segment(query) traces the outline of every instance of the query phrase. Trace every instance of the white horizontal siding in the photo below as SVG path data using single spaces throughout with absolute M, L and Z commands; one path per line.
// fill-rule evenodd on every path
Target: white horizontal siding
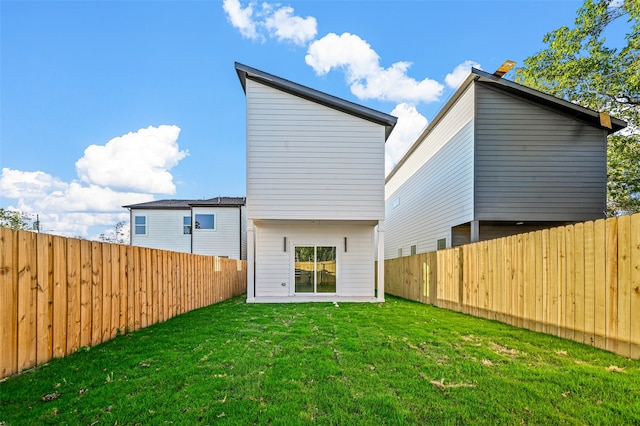
M 247 79 L 247 216 L 252 219 L 309 219 L 332 220 L 383 220 L 384 214 L 384 126 L 379 125 L 269 87 Z
M 476 218 L 482 220 L 548 221 L 588 220 L 602 217 L 605 208 L 606 186 L 606 135 L 604 131 L 506 93 L 478 84 L 476 89 L 477 109 L 476 132 Z
M 457 100 L 441 119 L 430 131 L 423 140 L 416 141 L 418 145 L 413 152 L 410 157 L 406 158 L 404 163 L 395 171 L 393 177 L 385 184 L 385 197 L 387 198 L 396 191 L 428 161 L 474 117 L 474 91 L 468 88 Z
M 431 157 L 428 161 L 386 199 L 385 240 L 385 258 L 396 258 L 400 247 L 404 255 L 409 255 L 411 245 L 417 245 L 417 253 L 437 250 L 437 239 L 446 238 L 448 247 L 451 243 L 451 227 L 473 220 L 473 121 L 469 121 L 464 127 L 436 152 Z
M 131 245 L 136 246 L 189 253 L 191 250 L 191 235 L 183 233 L 183 217 L 190 216 L 190 210 L 163 209 L 131 209 L 132 224 L 131 226 L 132 232 Z M 146 216 L 147 230 L 146 235 L 135 234 L 135 216 Z
M 193 253 L 213 256 L 217 256 L 241 259 L 241 239 L 240 234 L 241 228 L 240 209 L 237 207 L 194 207 L 193 210 L 194 219 L 196 214 L 215 214 L 215 230 L 193 228 Z
M 256 285 L 256 297 L 292 297 L 294 281 L 293 272 L 293 250 L 296 245 L 319 245 L 336 246 L 338 254 L 338 279 L 337 292 L 338 296 L 351 296 L 374 297 L 374 260 L 373 227 L 369 225 L 350 225 L 330 223 L 315 224 L 293 221 L 289 223 L 263 221 L 256 225 Z M 287 237 L 287 252 L 284 251 L 284 237 Z M 344 237 L 347 237 L 347 252 L 344 251 Z
M 451 227 L 473 220 L 473 187 L 474 135 L 473 107 L 474 97 L 473 90 L 466 90 L 426 136 L 389 180 L 385 188 L 385 208 L 386 212 L 385 225 L 385 258 L 393 258 L 398 256 L 398 249 L 402 249 L 403 255 L 410 255 L 411 245 L 416 245 L 417 253 L 433 251 L 437 249 L 437 239 L 446 238 L 448 247 L 451 243 Z

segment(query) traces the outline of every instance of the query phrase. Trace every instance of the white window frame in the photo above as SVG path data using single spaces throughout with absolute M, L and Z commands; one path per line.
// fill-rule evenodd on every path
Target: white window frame
M 192 216 L 190 215 L 188 216 L 183 216 L 183 235 L 191 235 L 193 231 L 192 224 Z M 189 223 L 187 224 L 185 224 L 185 219 L 189 218 Z M 185 232 L 188 226 L 188 232 Z
M 147 215 L 134 215 L 134 235 L 138 236 L 143 235 L 148 235 L 148 219 Z M 138 224 L 137 222 L 137 218 L 144 218 L 144 224 Z M 144 232 L 139 234 L 138 230 L 138 226 L 143 226 L 144 228 Z
M 217 217 L 216 219 L 217 214 L 215 213 L 195 213 L 192 222 L 192 232 L 197 231 L 215 231 L 217 228 Z M 212 216 L 213 218 L 213 228 L 202 228 L 198 226 L 198 219 L 197 221 L 198 216 Z

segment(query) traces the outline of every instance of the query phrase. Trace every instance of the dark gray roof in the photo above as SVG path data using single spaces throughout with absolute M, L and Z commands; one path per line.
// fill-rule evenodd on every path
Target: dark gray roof
M 567 115 L 587 123 L 596 127 L 601 127 L 599 112 L 592 110 L 528 87 L 515 82 L 504 79 L 478 69 L 472 68 L 471 73 L 467 80 L 463 83 L 462 87 L 467 87 L 472 81 L 479 81 L 483 83 L 495 84 L 499 85 L 501 89 L 537 103 L 563 112 Z M 611 129 L 603 127 L 609 134 L 619 131 L 627 126 L 626 122 L 617 118 L 611 117 Z
M 177 199 L 160 200 L 123 206 L 124 208 L 145 209 L 181 209 L 188 210 L 192 207 L 233 207 L 244 206 L 246 202 L 246 197 L 216 197 L 215 198 L 195 200 L 175 200 Z
M 397 121 L 396 117 L 319 91 L 259 70 L 236 62 L 235 67 L 237 73 L 244 91 L 246 92 L 246 80 L 249 79 L 291 94 L 323 105 L 360 118 L 385 126 L 385 140 L 388 138 Z
M 611 129 L 601 126 L 599 112 L 583 107 L 514 82 L 472 67 L 470 74 L 434 118 L 422 132 L 416 140 L 387 176 L 384 182 L 388 182 L 423 141 L 426 137 L 438 124 L 469 86 L 476 81 L 482 84 L 494 84 L 502 90 L 555 110 L 573 118 L 579 120 L 596 127 L 601 127 L 610 134 L 625 128 L 627 123 L 611 116 Z
M 192 206 L 202 207 L 207 206 L 241 206 L 245 205 L 246 201 L 246 197 L 217 197 L 213 198 L 204 200 L 194 200 L 189 203 Z

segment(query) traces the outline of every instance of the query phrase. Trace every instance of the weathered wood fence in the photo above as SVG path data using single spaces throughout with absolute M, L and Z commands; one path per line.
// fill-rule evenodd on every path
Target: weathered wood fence
M 519 327 L 559 336 L 611 351 L 627 357 L 640 358 L 640 213 L 630 216 L 598 220 L 471 244 L 460 247 L 385 261 L 385 289 L 387 293 L 488 319 L 493 319 Z
M 93 346 L 114 338 L 118 333 L 124 333 L 167 320 L 177 315 L 227 299 L 246 292 L 246 261 L 180 253 L 131 246 L 110 244 L 0 228 L 0 379 L 19 372 L 24 369 L 45 363 L 52 358 L 70 355 L 82 347 Z

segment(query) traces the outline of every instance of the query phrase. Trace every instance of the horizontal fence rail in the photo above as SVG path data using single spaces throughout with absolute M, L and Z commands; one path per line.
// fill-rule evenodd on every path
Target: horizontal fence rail
M 496 320 L 516 326 L 573 340 L 636 359 L 640 359 L 640 213 L 549 229 L 466 245 L 460 247 L 385 261 L 385 290 L 391 294 L 484 318 Z
M 246 261 L 166 251 L 132 246 L 111 244 L 0 228 L 0 378 L 4 378 L 28 368 L 45 363 L 55 357 L 63 357 L 74 353 L 83 347 L 93 346 L 112 339 L 117 335 L 167 320 L 177 315 L 224 300 L 246 292 Z

